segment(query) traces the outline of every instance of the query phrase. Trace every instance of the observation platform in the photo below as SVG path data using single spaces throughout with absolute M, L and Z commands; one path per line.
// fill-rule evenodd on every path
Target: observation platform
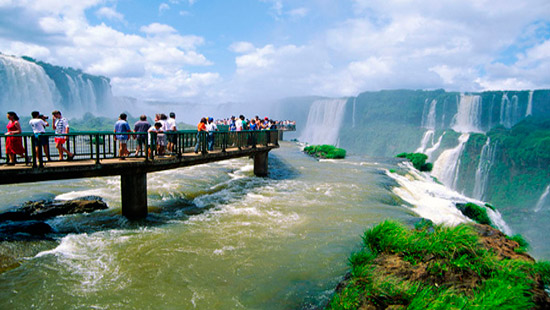
M 61 135 L 46 133 L 49 143 L 46 147 L 49 151 L 51 160 L 46 161 L 42 146 L 37 150 L 32 134 L 28 133 L 10 136 L 0 135 L 0 150 L 4 151 L 5 142 L 8 137 L 21 137 L 26 151 L 26 157 L 23 162 L 8 166 L 5 152 L 0 152 L 0 185 L 44 181 L 121 175 L 122 214 L 131 219 L 144 218 L 147 214 L 147 173 L 208 163 L 242 157 L 251 157 L 254 161 L 254 173 L 258 176 L 268 176 L 268 151 L 279 147 L 278 142 L 279 131 L 273 129 L 265 131 L 215 132 L 211 133 L 192 131 L 179 131 L 164 134 L 174 141 L 173 153 L 160 155 L 156 133 L 126 133 L 129 137 L 127 145 L 131 155 L 122 159 L 118 153 L 120 143 L 112 132 L 80 132 Z M 56 136 L 67 136 L 66 148 L 75 155 L 73 161 L 58 160 L 59 154 L 53 141 Z M 135 156 L 139 136 L 143 137 L 144 141 L 137 156 Z

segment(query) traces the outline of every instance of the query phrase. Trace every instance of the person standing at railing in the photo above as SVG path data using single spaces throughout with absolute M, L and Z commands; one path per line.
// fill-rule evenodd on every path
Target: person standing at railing
M 135 123 L 134 126 L 134 132 L 148 132 L 148 131 L 151 126 L 151 125 L 147 120 L 147 116 L 145 115 L 140 115 L 140 120 Z M 143 134 L 139 134 L 141 135 L 134 136 L 137 140 L 137 145 L 135 155 L 137 157 L 142 149 L 144 144 L 146 143 L 147 135 Z
M 155 150 L 155 146 L 157 145 L 158 139 L 158 133 L 163 131 L 162 130 L 162 124 L 159 122 L 155 122 L 153 126 L 152 126 L 147 130 L 148 134 L 148 139 L 150 148 L 149 149 L 148 155 L 151 159 L 152 151 L 153 150 Z
M 8 155 L 8 159 L 7 165 L 16 165 L 16 155 L 25 156 L 25 150 L 22 143 L 22 137 L 6 137 L 6 154 Z M 21 128 L 18 115 L 15 112 L 11 111 L 7 113 L 7 117 L 9 121 L 7 125 L 7 130 L 6 135 L 14 135 L 21 134 Z
M 66 118 L 62 117 L 61 111 L 55 110 L 52 112 L 53 120 L 52 125 L 54 130 L 56 134 L 69 134 L 69 124 Z M 72 153 L 64 147 L 64 143 L 66 142 L 67 136 L 56 136 L 54 139 L 59 155 L 59 160 L 63 160 L 63 152 L 67 153 L 67 160 L 73 160 L 74 154 Z
M 174 151 L 174 146 L 176 145 L 177 141 L 177 136 L 175 133 L 177 130 L 177 126 L 175 118 L 176 117 L 174 112 L 172 112 L 168 115 L 171 117 L 167 120 L 167 126 L 170 133 L 168 135 L 168 143 L 167 148 L 168 152 L 173 153 Z
M 206 130 L 208 133 L 208 140 L 207 138 L 208 144 L 208 149 L 209 151 L 213 151 L 215 139 L 214 134 L 215 131 L 218 131 L 218 129 L 215 123 L 214 122 L 212 117 L 210 117 L 206 126 Z
M 129 154 L 127 147 L 127 143 L 129 136 L 128 134 L 119 134 L 114 136 L 115 141 L 119 140 L 119 152 L 120 160 L 124 160 Z M 127 121 L 127 115 L 124 113 L 120 113 L 119 120 L 115 123 L 114 132 L 117 133 L 126 133 L 131 132 L 130 126 Z
M 49 124 L 46 120 L 48 117 L 40 114 L 38 111 L 32 111 L 31 114 L 32 118 L 29 123 L 33 130 L 34 135 L 33 139 L 35 143 L 35 154 L 38 155 L 40 151 L 40 146 L 42 146 L 47 159 L 48 161 L 52 160 L 50 158 L 48 143 L 48 136 L 43 135 L 45 132 L 45 127 L 49 126 Z
M 201 131 L 206 131 L 206 118 L 203 117 L 198 124 L 197 127 L 198 132 L 197 133 L 197 140 L 195 148 L 195 153 L 199 153 L 198 152 L 200 145 Z
M 167 122 L 168 118 L 165 114 L 160 114 L 159 119 L 160 117 L 159 121 L 162 125 L 162 130 L 158 133 L 157 138 L 157 143 L 158 143 L 157 147 L 157 151 L 158 155 L 164 155 L 165 153 L 166 148 L 167 144 L 167 138 L 165 134 L 165 133 L 169 131 L 168 124 Z

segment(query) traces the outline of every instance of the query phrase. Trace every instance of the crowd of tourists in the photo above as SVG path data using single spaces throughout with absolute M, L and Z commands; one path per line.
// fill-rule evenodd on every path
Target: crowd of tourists
M 115 140 L 119 142 L 118 155 L 123 160 L 130 155 L 127 144 L 130 139 L 136 139 L 135 157 L 139 155 L 144 149 L 146 142 L 150 145 L 149 152 L 154 149 L 158 155 L 174 154 L 177 136 L 169 133 L 177 131 L 176 117 L 174 112 L 168 114 L 156 114 L 152 125 L 147 119 L 147 115 L 141 115 L 139 120 L 134 125 L 132 130 L 127 120 L 127 114 L 121 113 L 114 126 Z M 203 131 L 207 132 L 207 150 L 213 150 L 214 144 L 214 132 L 218 130 L 218 126 L 226 126 L 225 130 L 231 131 L 284 129 L 296 124 L 292 121 L 278 121 L 265 117 L 261 120 L 258 115 L 250 120 L 241 115 L 238 117 L 232 116 L 226 119 L 219 119 L 215 120 L 211 117 L 203 117 L 197 126 L 198 136 Z M 26 153 L 21 136 L 11 136 L 21 134 L 22 130 L 18 115 L 11 111 L 7 113 L 8 120 L 6 136 L 6 153 L 8 157 L 7 165 L 15 165 L 17 156 L 25 158 Z M 49 145 L 49 136 L 45 135 L 47 126 L 49 127 L 48 117 L 34 110 L 31 114 L 32 118 L 29 122 L 34 134 L 32 138 L 35 149 L 35 157 L 42 152 L 50 162 Z M 63 160 L 66 153 L 68 161 L 73 160 L 75 154 L 70 152 L 65 146 L 68 137 L 63 135 L 69 133 L 69 122 L 64 118 L 59 110 L 54 110 L 52 114 L 52 127 L 56 134 L 54 138 L 55 146 L 58 150 L 59 160 Z M 198 141 L 194 151 L 198 154 L 199 146 Z
M 8 157 L 7 165 L 16 165 L 16 156 L 26 158 L 26 151 L 23 146 L 22 137 L 13 135 L 18 135 L 22 133 L 21 125 L 17 113 L 11 111 L 7 113 L 8 122 L 6 136 L 6 153 Z M 40 153 L 40 148 L 42 147 L 47 160 L 51 160 L 50 157 L 48 143 L 48 136 L 44 136 L 45 128 L 49 126 L 48 120 L 48 116 L 43 115 L 36 111 L 31 112 L 32 119 L 29 122 L 34 134 L 32 138 L 35 149 L 35 156 Z M 54 139 L 55 145 L 58 150 L 59 160 L 63 160 L 65 152 L 67 155 L 67 160 L 73 160 L 74 154 L 64 147 L 67 137 L 61 135 L 69 133 L 69 124 L 66 118 L 64 118 L 59 110 L 55 110 L 51 113 L 53 117 L 52 126 L 56 134 Z

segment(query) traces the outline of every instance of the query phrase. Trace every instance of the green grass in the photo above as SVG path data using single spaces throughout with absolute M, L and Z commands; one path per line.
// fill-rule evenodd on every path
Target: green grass
M 368 303 L 378 308 L 383 308 L 393 305 L 395 309 L 528 309 L 535 306 L 530 289 L 536 284 L 534 280 L 538 275 L 546 285 L 550 282 L 550 263 L 544 262 L 535 263 L 521 260 L 499 260 L 493 252 L 480 245 L 478 235 L 471 225 L 463 224 L 453 227 L 433 225 L 428 221 L 421 222 L 416 229 L 412 230 L 395 221 L 385 221 L 365 232 L 363 238 L 364 248 L 350 257 L 351 277 L 344 288 L 333 296 L 326 309 L 358 309 Z M 409 275 L 398 266 L 405 266 L 414 272 L 423 271 L 421 281 Z M 462 279 L 473 279 L 475 286 L 469 288 L 462 285 Z M 384 260 L 393 259 L 392 263 L 383 268 Z
M 340 159 L 345 158 L 346 154 L 346 150 L 330 145 L 312 145 L 304 148 L 304 152 L 310 155 L 321 158 L 332 159 Z
M 412 162 L 413 165 L 417 170 L 422 171 L 430 171 L 434 168 L 432 163 L 426 163 L 428 156 L 422 153 L 401 153 L 396 156 L 396 157 L 401 158 L 405 158 Z

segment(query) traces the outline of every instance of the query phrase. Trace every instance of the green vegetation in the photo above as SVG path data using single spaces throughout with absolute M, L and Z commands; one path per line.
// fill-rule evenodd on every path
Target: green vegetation
M 481 207 L 473 203 L 468 203 L 464 204 L 460 203 L 457 203 L 456 206 L 465 216 L 471 219 L 480 224 L 492 225 L 492 223 L 487 213 L 487 210 L 483 207 Z
M 310 155 L 321 158 L 332 159 L 338 159 L 345 158 L 346 154 L 346 150 L 330 145 L 312 145 L 304 148 L 304 152 Z
M 508 240 L 512 240 L 518 243 L 519 247 L 514 249 L 517 253 L 526 253 L 528 248 L 529 248 L 529 243 L 524 239 L 522 235 L 518 234 L 516 234 L 511 237 L 507 236 Z
M 431 171 L 433 167 L 433 163 L 426 163 L 428 156 L 422 153 L 401 153 L 396 156 L 396 157 L 401 158 L 405 158 L 412 162 L 413 165 L 417 170 L 422 171 Z
M 510 246 L 511 242 L 505 238 L 497 231 L 486 226 L 475 226 L 463 224 L 454 227 L 434 226 L 426 220 L 413 231 L 398 222 L 386 221 L 366 231 L 363 238 L 364 248 L 350 257 L 350 277 L 333 297 L 326 308 L 331 309 L 385 309 L 390 306 L 394 309 L 522 309 L 541 308 L 546 307 L 549 299 L 544 299 L 545 292 L 541 284 L 548 284 L 550 279 L 550 263 L 534 263 L 526 254 L 517 254 L 513 257 L 503 256 L 493 248 L 488 248 L 480 241 L 484 238 L 493 238 L 491 243 L 501 243 L 502 247 Z M 480 236 L 476 229 L 488 229 L 493 231 Z

